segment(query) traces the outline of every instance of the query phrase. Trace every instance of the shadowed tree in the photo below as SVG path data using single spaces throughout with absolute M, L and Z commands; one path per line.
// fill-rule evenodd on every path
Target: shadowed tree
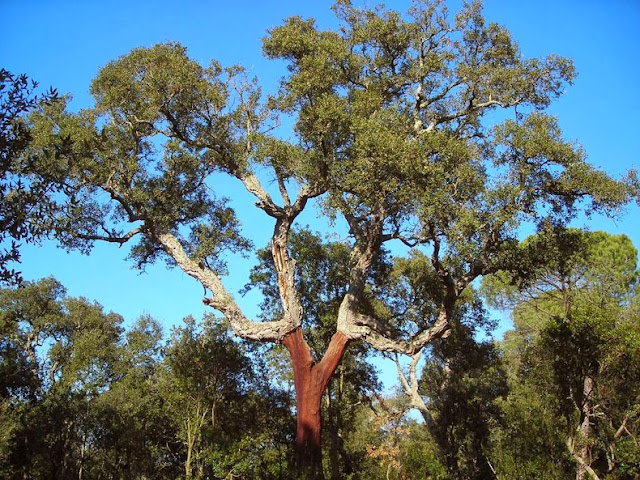
M 254 478 L 290 478 L 287 473 L 291 457 L 283 442 L 291 437 L 293 422 L 286 396 L 270 387 L 266 379 L 256 377 L 257 369 L 245 345 L 232 339 L 227 328 L 209 313 L 200 324 L 190 317 L 184 318 L 184 325 L 174 329 L 167 345 L 164 366 L 159 387 L 166 402 L 165 407 L 176 427 L 177 436 L 181 444 L 184 475 L 186 479 L 225 478 L 235 476 Z M 280 455 L 279 463 L 268 459 Z
M 0 449 L 0 477 L 8 479 L 112 479 L 139 478 L 172 479 L 227 478 L 231 476 L 261 479 L 294 478 L 292 463 L 295 457 L 290 446 L 295 424 L 290 408 L 290 399 L 256 374 L 258 370 L 245 345 L 235 341 L 217 319 L 207 314 L 201 326 L 188 317 L 183 328 L 176 328 L 167 344 L 163 345 L 160 325 L 149 317 L 142 317 L 125 332 L 121 327 L 122 318 L 114 314 L 105 314 L 99 305 L 64 296 L 64 288 L 52 278 L 35 283 L 26 282 L 19 288 L 0 290 L 0 423 L 2 427 Z
M 566 222 L 582 207 L 590 211 L 612 211 L 636 193 L 634 176 L 617 181 L 586 163 L 584 151 L 562 138 L 557 122 L 543 111 L 575 77 L 571 61 L 553 55 L 542 59 L 525 59 L 505 28 L 484 21 L 479 2 L 469 3 L 453 18 L 439 2 L 417 2 L 406 15 L 382 8 L 357 8 L 342 0 L 333 7 L 342 25 L 337 31 L 320 30 L 313 21 L 294 16 L 270 31 L 263 44 L 266 57 L 285 61 L 288 71 L 276 96 L 264 103 L 256 80 L 249 79 L 241 67 L 223 68 L 215 61 L 205 68 L 187 57 L 185 47 L 171 43 L 136 49 L 102 68 L 91 87 L 96 107 L 71 114 L 62 103 L 46 106 L 31 117 L 34 141 L 28 153 L 37 158 L 39 173 L 63 186 L 67 208 L 46 222 L 64 246 L 88 252 L 95 240 L 122 244 L 137 238 L 131 254 L 140 266 L 163 256 L 209 290 L 205 303 L 223 314 L 236 334 L 248 340 L 282 343 L 291 356 L 297 404 L 297 446 L 306 477 L 321 477 L 320 416 L 322 394 L 350 342 L 363 341 L 382 351 L 413 354 L 447 332 L 455 307 L 468 285 L 482 275 L 511 267 L 518 228 L 522 223 Z M 296 284 L 296 264 L 289 247 L 291 229 L 302 212 L 315 203 L 329 219 L 340 218 L 349 226 L 347 280 L 337 312 L 334 332 L 324 352 L 314 355 L 301 328 L 307 317 Z M 255 208 L 272 220 L 271 251 L 281 305 L 279 318 L 261 322 L 248 318 L 223 283 L 226 252 L 248 249 L 234 212 L 215 192 L 221 174 L 245 187 Z M 435 317 L 419 320 L 386 317 L 367 310 L 371 269 L 386 242 L 400 242 L 426 253 L 441 285 L 442 296 Z M 283 115 L 295 119 L 292 140 L 282 140 L 271 132 Z M 498 109 L 511 118 L 499 121 Z
M 3 368 L 8 370 L 0 400 L 6 422 L 10 424 L 0 460 L 0 469 L 4 478 L 82 478 L 85 438 L 90 435 L 89 416 L 90 405 L 97 394 L 109 384 L 113 375 L 122 318 L 117 315 L 103 313 L 101 307 L 81 299 L 64 298 L 64 288 L 53 279 L 46 279 L 34 284 L 26 284 L 22 289 L 0 290 L 0 303 L 1 355 Z
M 538 253 L 545 261 L 525 269 L 525 276 L 500 273 L 485 280 L 484 289 L 493 302 L 511 305 L 516 329 L 505 336 L 505 349 L 517 375 L 514 379 L 521 389 L 538 390 L 551 397 L 557 421 L 562 427 L 565 447 L 575 465 L 576 479 L 597 479 L 609 474 L 631 479 L 639 470 L 624 464 L 633 458 L 618 452 L 619 445 L 635 442 L 637 447 L 638 423 L 637 413 L 640 403 L 640 379 L 637 359 L 640 354 L 638 335 L 640 324 L 632 303 L 637 276 L 637 251 L 627 236 L 567 229 L 561 229 L 550 233 L 536 235 L 523 242 L 522 248 Z

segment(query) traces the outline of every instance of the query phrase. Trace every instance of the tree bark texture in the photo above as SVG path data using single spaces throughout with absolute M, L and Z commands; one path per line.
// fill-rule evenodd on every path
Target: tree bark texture
M 331 377 L 345 352 L 349 340 L 340 332 L 334 334 L 325 354 L 320 362 L 316 363 L 313 359 L 310 349 L 304 338 L 301 328 L 297 328 L 283 338 L 283 343 L 290 353 L 294 375 L 294 383 L 296 394 L 297 418 L 296 446 L 301 478 L 314 479 L 323 479 L 321 441 L 321 402 L 323 394 Z

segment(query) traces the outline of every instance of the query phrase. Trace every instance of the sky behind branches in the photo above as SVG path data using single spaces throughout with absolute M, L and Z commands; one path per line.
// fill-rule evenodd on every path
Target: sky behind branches
M 135 48 L 174 40 L 187 47 L 189 56 L 205 66 L 214 58 L 224 65 L 241 64 L 258 77 L 265 92 L 274 93 L 279 79 L 286 71 L 282 62 L 266 60 L 262 55 L 261 41 L 269 28 L 277 26 L 288 16 L 315 17 L 322 28 L 334 28 L 337 24 L 327 0 L 299 1 L 143 1 L 0 0 L 0 16 L 3 26 L 0 48 L 0 66 L 14 73 L 25 73 L 39 82 L 43 90 L 53 85 L 62 94 L 73 94 L 72 110 L 91 106 L 90 83 L 102 66 Z M 616 176 L 640 165 L 638 154 L 640 101 L 640 0 L 486 0 L 484 17 L 508 27 L 526 57 L 554 54 L 573 58 L 579 75 L 575 83 L 549 110 L 558 117 L 566 138 L 577 141 L 584 147 L 592 163 Z M 202 287 L 178 270 L 168 270 L 161 261 L 140 275 L 126 259 L 128 246 L 97 245 L 90 257 L 59 250 L 54 243 L 45 242 L 40 246 L 24 246 L 21 269 L 26 279 L 31 280 L 53 275 L 66 285 L 71 296 L 83 296 L 123 315 L 129 323 L 145 312 L 161 321 L 166 330 L 190 313 L 197 318 L 204 312 Z M 259 248 L 268 242 L 271 226 L 229 180 L 217 185 L 237 206 L 247 234 Z M 599 218 L 582 219 L 574 225 L 629 235 L 636 246 L 640 247 L 640 209 L 634 204 L 617 220 Z M 248 281 L 248 270 L 255 260 L 235 258 L 230 263 L 227 284 L 234 294 Z M 256 316 L 259 296 L 250 294 L 239 302 L 249 316 Z M 311 215 L 306 215 L 302 221 L 315 229 L 327 229 Z M 409 1 L 388 1 L 387 7 L 405 11 Z M 461 1 L 450 1 L 450 10 L 458 11 Z

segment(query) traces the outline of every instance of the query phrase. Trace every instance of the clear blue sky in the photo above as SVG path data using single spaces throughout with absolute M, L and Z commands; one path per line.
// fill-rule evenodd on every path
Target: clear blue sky
M 3 28 L 0 50 L 0 65 L 15 73 L 25 73 L 40 82 L 42 87 L 54 86 L 62 93 L 70 92 L 74 95 L 73 109 L 90 105 L 89 84 L 101 66 L 137 47 L 168 41 L 177 41 L 188 47 L 189 55 L 205 65 L 214 57 L 224 64 L 241 63 L 258 76 L 267 91 L 273 90 L 284 69 L 282 64 L 264 59 L 261 54 L 261 39 L 269 28 L 279 25 L 290 14 L 317 17 L 321 26 L 330 27 L 335 24 L 328 0 L 301 1 L 165 1 L 0 0 L 0 16 Z M 592 163 L 613 174 L 621 174 L 628 169 L 639 166 L 638 154 L 640 107 L 640 0 L 486 0 L 485 17 L 509 27 L 525 56 L 542 56 L 553 53 L 574 59 L 580 77 L 563 98 L 551 107 L 551 112 L 558 117 L 567 137 L 584 145 Z M 179 271 L 168 271 L 162 263 L 150 267 L 142 276 L 125 260 L 127 249 L 100 244 L 89 257 L 66 253 L 48 242 L 39 247 L 29 246 L 23 249 L 22 271 L 28 280 L 53 275 L 61 281 L 73 296 L 84 296 L 122 314 L 129 322 L 144 312 L 151 314 L 168 328 L 189 313 L 199 317 L 205 308 L 201 306 L 202 288 Z M 640 209 L 633 205 L 620 220 L 592 219 L 586 223 L 590 228 L 629 234 L 636 246 L 640 246 Z M 239 260 L 230 266 L 232 274 L 227 284 L 236 292 L 247 280 L 249 262 Z M 248 213 L 242 215 L 248 233 L 261 246 L 266 241 L 268 230 Z M 255 313 L 256 297 L 250 297 L 242 302 L 248 314 Z M 408 1 L 389 1 L 388 6 L 404 11 Z M 451 10 L 457 10 L 460 1 L 449 2 Z

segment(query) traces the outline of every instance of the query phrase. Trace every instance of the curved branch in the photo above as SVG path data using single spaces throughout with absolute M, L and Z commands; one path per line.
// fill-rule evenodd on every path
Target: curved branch
M 401 366 L 397 355 L 395 355 L 394 360 L 397 370 L 398 376 L 403 387 L 410 400 L 411 406 L 417 409 L 422 415 L 426 425 L 430 432 L 435 432 L 435 422 L 431 413 L 424 400 L 420 395 L 418 391 L 417 369 L 417 365 L 421 357 L 421 351 L 419 351 L 413 355 L 409 368 L 409 381 L 406 377 Z
M 243 184 L 248 192 L 255 196 L 258 200 L 256 206 L 261 209 L 270 216 L 276 218 L 281 218 L 284 214 L 284 209 L 274 203 L 271 197 L 263 187 L 256 175 L 248 171 L 243 171 L 233 173 Z
M 348 293 L 343 300 L 338 313 L 337 330 L 351 340 L 362 340 L 368 343 L 377 350 L 386 352 L 406 354 L 412 356 L 416 354 L 427 345 L 438 338 L 446 338 L 450 333 L 450 323 L 446 308 L 443 306 L 435 323 L 430 327 L 422 331 L 409 340 L 403 340 L 393 339 L 386 335 L 390 334 L 389 329 L 380 321 L 370 316 L 364 315 L 357 312 L 357 302 L 353 294 Z
M 394 340 L 387 337 L 379 330 L 380 322 L 370 317 L 358 314 L 354 317 L 356 326 L 366 329 L 362 331 L 362 339 L 371 344 L 374 348 L 385 351 L 397 353 L 401 353 L 413 356 L 423 348 L 438 338 L 446 338 L 450 333 L 448 317 L 443 309 L 435 323 L 430 327 L 417 334 L 409 340 Z
M 172 257 L 179 267 L 188 275 L 200 282 L 204 287 L 212 292 L 213 296 L 203 300 L 204 303 L 224 314 L 236 334 L 245 339 L 263 341 L 272 341 L 276 342 L 282 340 L 286 335 L 300 326 L 295 317 L 286 315 L 282 320 L 270 322 L 256 322 L 246 318 L 233 298 L 227 291 L 220 279 L 214 272 L 204 267 L 190 258 L 176 237 L 168 232 L 156 236 L 157 241 L 161 244 L 165 252 Z

